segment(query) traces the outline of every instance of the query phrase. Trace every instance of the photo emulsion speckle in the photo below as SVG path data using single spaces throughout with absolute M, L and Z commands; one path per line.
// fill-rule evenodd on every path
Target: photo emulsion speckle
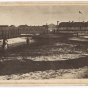
M 73 5 L 61 4 L 56 5 L 52 4 L 48 5 L 49 4 L 43 4 L 39 3 L 41 4 L 22 6 L 0 6 L 0 80 L 41 80 L 48 79 L 46 80 L 61 79 L 83 79 L 88 78 L 88 5 Z

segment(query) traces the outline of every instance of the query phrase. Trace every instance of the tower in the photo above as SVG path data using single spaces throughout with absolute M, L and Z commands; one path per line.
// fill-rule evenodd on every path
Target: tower
M 57 21 L 57 27 L 59 22 L 60 21 Z

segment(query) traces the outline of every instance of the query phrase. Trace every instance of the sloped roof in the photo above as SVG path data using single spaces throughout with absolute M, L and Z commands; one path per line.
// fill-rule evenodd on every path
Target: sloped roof
M 58 27 L 54 24 L 52 23 L 48 25 L 48 28 L 53 28 L 51 27 L 55 28 Z
M 48 28 L 48 25 L 42 25 L 42 27 Z
M 0 27 L 8 27 L 8 25 L 0 25 Z
M 59 25 L 59 27 L 88 27 L 88 22 L 61 22 Z
M 20 25 L 17 27 L 28 27 L 28 25 Z

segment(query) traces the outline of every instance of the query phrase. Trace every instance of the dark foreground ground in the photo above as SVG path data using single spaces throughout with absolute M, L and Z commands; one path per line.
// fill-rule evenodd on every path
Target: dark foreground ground
M 72 41 L 68 39 L 74 36 L 72 35 L 68 34 L 46 34 L 44 35 L 33 36 L 33 38 L 35 41 L 34 43 L 27 45 L 25 43 L 21 45 L 19 45 L 13 48 L 7 49 L 9 50 L 4 53 L 0 52 L 1 61 L 0 62 L 0 79 L 7 80 L 16 79 L 20 80 L 29 79 L 49 79 L 54 78 L 52 79 L 65 78 L 88 78 L 88 46 L 88 42 Z

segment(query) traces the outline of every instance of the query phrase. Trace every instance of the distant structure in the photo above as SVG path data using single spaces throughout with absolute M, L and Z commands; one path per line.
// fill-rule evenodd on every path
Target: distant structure
M 59 23 L 57 30 L 57 32 L 62 33 L 77 33 L 78 35 L 78 33 L 82 35 L 83 35 L 87 34 L 88 36 L 88 22 L 83 22 L 85 21 L 81 22 L 77 22 L 71 21 L 73 22 L 70 21 L 68 22 L 63 22 Z
M 7 25 L 0 25 L 0 30 L 8 30 L 9 28 L 9 26 Z
M 46 22 L 46 25 L 42 25 L 42 27 L 46 27 L 44 28 L 48 29 L 48 24 Z
M 58 25 L 58 29 L 61 30 L 70 30 L 68 31 L 72 30 L 74 31 L 77 30 L 88 30 L 88 22 L 83 22 L 85 21 L 81 22 L 77 22 L 71 21 L 73 22 L 68 21 L 70 22 L 62 22 Z
M 56 30 L 57 30 L 57 26 L 54 24 L 52 23 L 48 25 L 48 29 L 50 32 Z
M 57 24 L 52 24 L 54 23 L 49 24 L 45 23 L 47 24 L 40 26 L 38 25 L 37 27 L 36 25 L 34 26 L 30 25 L 30 26 L 26 24 L 24 25 L 20 25 L 17 27 L 13 25 L 10 26 L 6 25 L 0 25 L 0 39 L 3 39 L 5 36 L 8 40 L 8 38 L 12 38 L 20 36 L 22 34 L 38 34 L 53 33 L 74 33 L 79 34 L 77 33 L 82 34 L 87 34 L 88 36 L 88 21 L 86 22 L 82 21 L 84 22 L 73 22 L 75 21 L 61 22 L 57 21 Z
M 47 32 L 47 28 L 46 25 L 40 26 L 39 25 L 37 26 L 33 25 L 35 26 L 22 25 L 19 25 L 18 28 L 20 30 L 21 34 L 31 34 L 44 33 L 46 30 Z
M 59 21 L 57 21 L 57 27 L 59 25 Z
M 10 26 L 6 25 L 0 25 L 0 39 L 3 39 L 5 36 L 5 38 L 9 38 L 18 37 L 20 35 L 19 30 L 18 28 L 13 25 Z

